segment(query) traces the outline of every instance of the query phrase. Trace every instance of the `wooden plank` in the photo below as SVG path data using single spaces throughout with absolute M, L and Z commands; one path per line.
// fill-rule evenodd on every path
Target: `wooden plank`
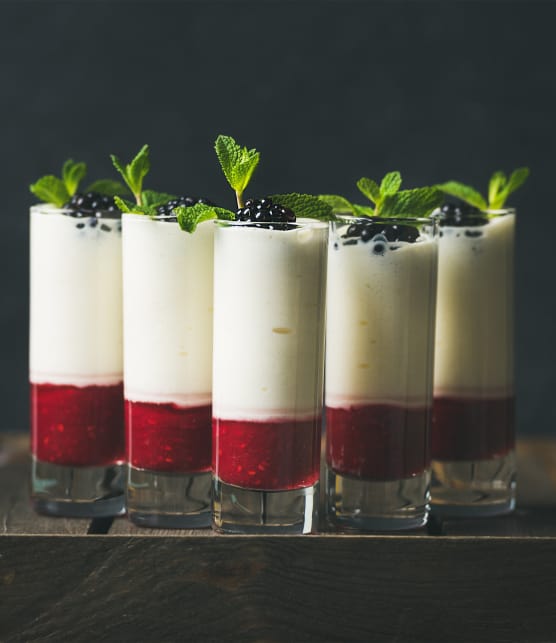
M 34 510 L 30 502 L 30 475 L 29 442 L 28 436 L 24 434 L 3 435 L 0 444 L 0 534 L 32 534 L 36 535 L 55 534 L 86 534 L 90 528 L 91 521 L 86 519 L 70 519 L 39 516 Z
M 210 528 L 204 529 L 155 529 L 138 526 L 132 523 L 125 517 L 119 517 L 114 520 L 109 532 L 110 535 L 148 536 L 159 537 L 198 537 L 202 536 L 207 537 L 213 537 L 217 535 Z
M 446 642 L 554 641 L 556 615 L 551 602 L 556 593 L 556 577 L 551 566 L 556 558 L 556 539 L 353 537 L 346 536 L 170 538 L 100 536 L 24 538 L 7 536 L 0 539 L 0 637 L 11 641 L 48 640 L 126 640 L 357 641 L 361 640 Z

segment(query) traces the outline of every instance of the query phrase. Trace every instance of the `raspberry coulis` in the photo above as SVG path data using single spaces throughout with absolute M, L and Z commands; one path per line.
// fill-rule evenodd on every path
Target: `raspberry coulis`
M 123 384 L 115 385 L 101 386 L 95 385 L 80 387 L 71 385 L 31 384 L 30 398 L 32 435 L 32 451 L 37 460 L 67 466 L 106 466 L 124 461 Z
M 210 471 L 211 467 L 211 405 L 186 408 L 170 403 L 151 403 L 126 401 L 126 447 L 128 463 L 138 468 L 164 472 L 191 473 Z
M 280 420 L 262 421 L 213 419 L 213 439 L 212 459 L 215 476 L 227 484 L 257 490 L 291 490 L 311 486 L 319 480 L 321 421 L 320 417 L 310 420 Z
M 432 456 L 434 460 L 449 461 L 477 461 L 503 456 L 513 449 L 515 444 L 515 397 L 492 399 L 479 399 L 448 397 L 435 397 L 433 404 L 432 433 Z
M 414 408 L 385 404 L 371 404 L 347 408 L 326 407 L 326 450 L 328 466 L 335 472 L 341 475 L 354 477 L 369 481 L 390 481 L 408 478 L 422 473 L 430 465 L 429 433 L 430 408 Z

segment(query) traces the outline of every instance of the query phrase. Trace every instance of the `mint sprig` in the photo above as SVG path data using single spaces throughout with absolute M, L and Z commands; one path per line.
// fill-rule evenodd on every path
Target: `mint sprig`
M 118 157 L 112 154 L 110 157 L 114 166 L 118 171 L 131 191 L 135 199 L 138 206 L 142 206 L 142 189 L 143 181 L 150 169 L 149 147 L 146 143 L 139 151 L 132 161 L 124 166 Z
M 297 218 L 311 218 L 326 221 L 334 220 L 333 210 L 331 206 L 315 196 L 306 194 L 292 193 L 286 194 L 278 194 L 269 196 L 273 202 L 278 204 L 293 211 Z
M 71 198 L 65 184 L 61 179 L 53 175 L 47 175 L 42 177 L 37 181 L 29 186 L 30 191 L 42 201 L 46 203 L 51 203 L 58 207 L 62 207 Z
M 215 142 L 215 150 L 224 174 L 229 184 L 235 192 L 238 208 L 244 207 L 243 197 L 243 193 L 250 181 L 260 159 L 260 153 L 255 149 L 250 149 L 240 146 L 232 137 L 224 135 L 219 135 Z
M 74 162 L 73 159 L 67 159 L 63 165 L 62 170 L 62 180 L 70 197 L 74 195 L 80 183 L 87 173 L 87 165 L 83 162 Z
M 191 206 L 179 206 L 174 208 L 173 212 L 177 217 L 178 223 L 181 229 L 192 234 L 198 225 L 205 221 L 214 219 L 235 220 L 235 213 L 226 209 L 210 205 L 198 203 Z
M 106 196 L 112 196 L 110 197 L 125 195 L 129 193 L 128 188 L 120 182 L 109 179 L 100 179 L 90 184 L 85 188 L 84 192 L 96 192 Z
M 481 210 L 497 210 L 503 208 L 509 196 L 519 188 L 527 179 L 530 173 L 529 167 L 522 167 L 513 171 L 509 178 L 501 171 L 494 172 L 489 182 L 487 199 L 475 189 L 465 184 L 455 181 L 450 181 L 437 185 L 438 189 L 444 193 L 457 198 Z
M 150 190 L 146 190 L 141 193 L 141 205 L 122 198 L 116 195 L 114 198 L 116 205 L 122 213 L 129 213 L 145 215 L 153 217 L 158 214 L 157 207 L 168 202 L 170 200 L 177 197 L 171 194 L 163 192 L 157 192 Z
M 370 217 L 374 216 L 393 217 L 400 216 L 423 217 L 428 215 L 441 204 L 443 199 L 442 194 L 436 187 L 425 187 L 405 190 L 401 190 L 402 178 L 400 172 L 394 171 L 386 174 L 379 184 L 370 178 L 362 177 L 357 182 L 357 186 L 361 193 L 369 199 L 373 206 L 352 203 L 343 197 L 336 195 L 320 195 L 319 199 L 331 206 L 334 214 L 350 214 Z
M 74 194 L 87 171 L 87 165 L 83 162 L 76 162 L 71 159 L 64 161 L 61 172 L 61 178 L 54 175 L 45 175 L 29 186 L 31 192 L 41 200 L 47 203 L 51 203 L 58 207 L 60 207 L 67 203 Z

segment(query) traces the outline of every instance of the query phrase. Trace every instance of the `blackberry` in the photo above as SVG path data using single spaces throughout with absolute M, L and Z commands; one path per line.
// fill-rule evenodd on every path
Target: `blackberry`
M 365 243 L 371 241 L 378 235 L 382 236 L 387 242 L 403 242 L 414 243 L 419 236 L 419 230 L 411 225 L 380 223 L 376 221 L 368 220 L 355 223 L 349 225 L 346 232 L 343 236 L 345 240 L 344 245 L 352 244 L 359 239 Z
M 102 218 L 116 218 L 120 216 L 120 212 L 115 203 L 113 197 L 94 192 L 76 193 L 71 197 L 70 201 L 63 206 L 69 216 L 79 218 L 87 218 L 91 217 Z
M 458 205 L 453 203 L 446 203 L 440 208 L 439 219 L 440 226 L 463 227 L 473 227 L 485 225 L 488 221 L 486 214 L 479 209 L 467 204 Z
M 293 211 L 279 204 L 275 203 L 268 196 L 261 199 L 248 199 L 243 208 L 239 208 L 236 213 L 236 221 L 253 222 L 261 227 L 265 227 L 279 229 L 290 229 L 289 224 L 296 222 L 296 217 Z
M 157 215 L 161 217 L 161 221 L 172 222 L 176 222 L 178 218 L 172 215 L 174 208 L 181 206 L 189 207 L 198 203 L 209 205 L 215 205 L 207 199 L 190 196 L 180 196 L 165 203 L 157 206 Z

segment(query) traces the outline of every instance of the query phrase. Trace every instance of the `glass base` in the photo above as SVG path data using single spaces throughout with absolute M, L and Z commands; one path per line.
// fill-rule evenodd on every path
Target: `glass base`
M 432 501 L 431 509 L 434 514 L 441 516 L 468 517 L 492 516 L 511 513 L 515 507 L 516 476 L 514 452 L 505 456 L 489 460 L 469 461 L 432 461 L 432 483 L 431 487 Z
M 125 473 L 125 465 L 114 465 L 98 467 L 76 467 L 59 465 L 38 460 L 33 455 L 32 464 L 32 481 L 31 500 L 36 511 L 43 514 L 66 517 L 94 518 L 120 515 L 125 513 L 124 483 Z
M 271 491 L 247 489 L 227 484 L 214 477 L 213 482 L 213 528 L 217 531 L 223 533 L 248 534 L 306 534 L 316 531 L 318 523 L 319 482 L 309 487 L 284 491 Z
M 410 478 L 393 481 L 369 481 L 356 478 L 341 476 L 327 467 L 326 479 L 325 520 L 327 527 L 337 530 L 356 531 L 392 531 L 416 529 L 426 525 L 429 511 L 430 488 L 430 471 Z
M 211 471 L 191 474 L 183 473 L 170 473 L 130 467 L 128 469 L 127 502 L 128 518 L 138 526 L 158 528 L 201 528 L 210 526 L 211 484 Z

